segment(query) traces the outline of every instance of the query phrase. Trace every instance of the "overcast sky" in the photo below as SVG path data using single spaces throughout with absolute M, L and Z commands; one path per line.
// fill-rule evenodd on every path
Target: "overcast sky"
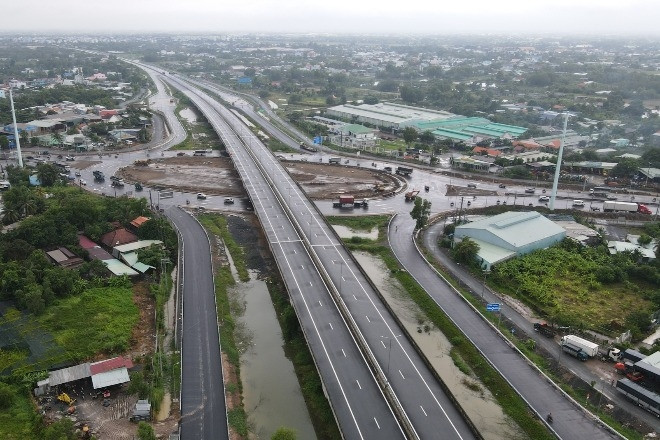
M 49 0 L 9 0 L 3 3 L 3 18 L 0 32 L 24 31 L 77 33 L 84 32 L 214 32 L 270 32 L 291 33 L 308 32 L 397 34 L 402 33 L 444 34 L 449 33 L 607 34 L 660 35 L 660 0 L 363 0 L 89 0 L 69 2 L 60 2 Z

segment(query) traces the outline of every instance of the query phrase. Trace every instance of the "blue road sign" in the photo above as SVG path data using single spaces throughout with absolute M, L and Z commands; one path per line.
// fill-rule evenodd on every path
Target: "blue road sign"
M 501 307 L 501 304 L 499 303 L 488 303 L 486 307 L 487 311 L 492 311 L 497 312 L 495 311 L 500 311 Z

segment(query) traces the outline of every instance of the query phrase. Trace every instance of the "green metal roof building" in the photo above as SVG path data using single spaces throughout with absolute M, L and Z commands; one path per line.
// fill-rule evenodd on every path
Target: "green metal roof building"
M 462 141 L 466 141 L 472 139 L 476 136 L 491 138 L 499 138 L 507 135 L 513 138 L 521 136 L 527 129 L 523 127 L 494 123 L 485 118 L 477 117 L 464 117 L 458 116 L 450 119 L 431 121 L 410 121 L 401 125 L 410 126 L 421 132 L 430 131 L 438 138 L 444 138 Z

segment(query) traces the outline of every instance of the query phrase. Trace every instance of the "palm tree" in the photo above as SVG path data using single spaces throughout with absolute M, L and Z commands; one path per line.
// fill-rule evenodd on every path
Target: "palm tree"
M 64 140 L 61 134 L 62 133 L 56 132 L 54 134 L 53 132 L 52 138 L 57 142 L 59 147 L 62 147 L 63 141 Z
M 3 223 L 8 225 L 14 223 L 20 219 L 20 215 L 18 211 L 15 209 L 6 209 L 4 212 L 3 219 Z

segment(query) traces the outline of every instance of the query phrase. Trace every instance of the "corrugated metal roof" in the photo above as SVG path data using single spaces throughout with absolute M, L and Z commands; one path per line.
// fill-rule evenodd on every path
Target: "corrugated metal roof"
M 137 272 L 117 259 L 109 259 L 107 260 L 101 260 L 114 275 L 124 275 L 135 276 L 139 274 Z
M 92 384 L 94 389 L 105 388 L 114 385 L 125 383 L 130 381 L 128 370 L 124 367 L 121 368 L 93 375 L 92 376 Z
M 96 362 L 90 364 L 90 368 L 91 374 L 97 374 L 115 369 L 124 367 L 129 368 L 134 367 L 132 362 L 129 358 L 121 357 L 122 356 Z
M 565 230 L 561 227 L 537 212 L 531 211 L 510 211 L 485 219 L 459 226 L 456 228 L 456 232 L 462 232 L 474 229 L 479 229 L 486 230 L 495 236 L 514 247 L 519 248 L 538 241 L 561 234 L 565 235 Z
M 91 376 L 90 363 L 84 363 L 78 365 L 50 372 L 49 375 L 49 384 L 51 387 L 89 377 Z
M 162 241 L 158 240 L 140 240 L 135 242 L 122 245 L 114 247 L 114 250 L 121 253 L 125 253 L 135 251 L 144 248 L 148 247 L 155 244 L 162 244 Z

